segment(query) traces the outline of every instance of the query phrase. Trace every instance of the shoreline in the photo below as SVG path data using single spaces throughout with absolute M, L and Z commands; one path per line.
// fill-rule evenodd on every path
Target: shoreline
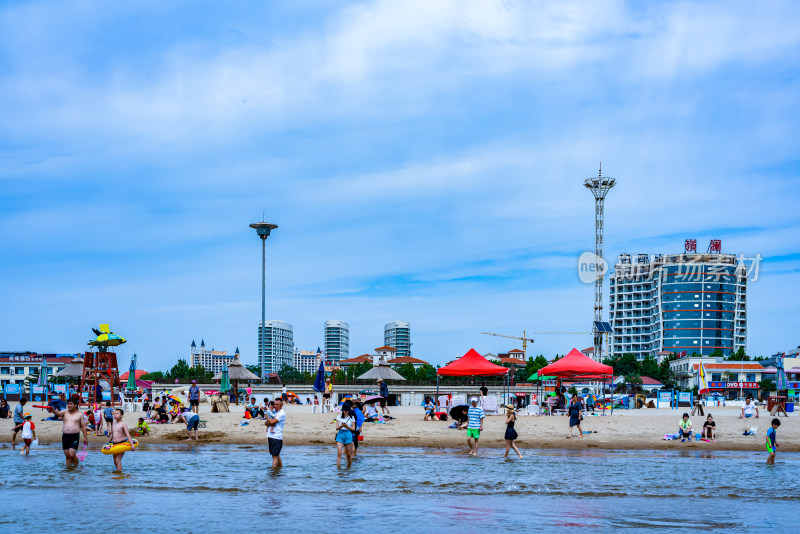
M 565 438 L 568 430 L 568 418 L 563 416 L 519 416 L 515 427 L 520 437 L 516 442 L 520 449 L 552 449 L 648 450 L 731 451 L 766 452 L 764 444 L 765 434 L 772 418 L 768 414 L 758 419 L 740 420 L 735 408 L 716 408 L 713 412 L 720 433 L 717 442 L 686 442 L 662 440 L 664 433 L 675 433 L 680 412 L 671 410 L 641 410 L 615 411 L 613 416 L 587 416 L 581 424 L 584 431 L 593 431 L 583 437 Z M 423 421 L 422 413 L 409 413 L 405 410 L 392 410 L 397 419 L 384 423 L 365 423 L 362 431 L 364 438 L 358 445 L 366 451 L 371 447 L 467 450 L 466 431 L 446 428 L 450 422 Z M 243 412 L 213 414 L 201 408 L 201 419 L 207 421 L 207 427 L 199 429 L 199 441 L 187 442 L 184 424 L 150 424 L 151 436 L 135 437 L 144 445 L 206 444 L 266 446 L 266 428 L 261 420 L 249 420 L 247 426 L 239 426 Z M 284 433 L 285 447 L 308 446 L 334 446 L 333 414 L 313 414 L 300 407 L 292 407 L 287 410 L 287 421 Z M 487 416 L 479 444 L 480 449 L 504 449 L 505 418 L 501 416 Z M 778 430 L 779 452 L 800 452 L 800 424 L 797 417 L 780 417 L 782 425 Z M 61 422 L 37 420 L 48 414 L 34 411 L 36 434 L 43 446 L 61 445 Z M 106 437 L 90 435 L 90 450 L 96 450 L 108 441 Z M 12 421 L 8 421 L 5 438 L 0 450 L 10 450 Z M 141 413 L 125 413 L 124 420 L 132 429 Z M 743 429 L 758 426 L 757 436 L 742 436 Z M 701 427 L 705 417 L 692 417 L 695 429 Z M 18 436 L 18 450 L 22 439 Z

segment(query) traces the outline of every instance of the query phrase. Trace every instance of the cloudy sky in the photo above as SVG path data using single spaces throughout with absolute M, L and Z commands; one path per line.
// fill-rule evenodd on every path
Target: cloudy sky
M 414 355 L 439 364 L 470 349 L 495 353 L 517 347 L 517 342 L 484 336 L 480 332 L 584 331 L 592 321 L 593 289 L 576 277 L 577 256 L 594 246 L 594 201 L 581 182 L 599 171 L 618 180 L 606 203 L 606 259 L 623 252 L 678 252 L 690 236 L 704 249 L 711 238 L 721 238 L 723 251 L 765 257 L 749 295 L 749 353 L 766 355 L 800 345 L 800 227 L 799 4 L 791 2 L 642 2 L 390 1 L 338 2 L 4 2 L 0 8 L 0 293 L 0 350 L 82 351 L 94 325 L 105 321 L 131 341 L 120 350 L 124 362 L 135 349 L 145 369 L 165 368 L 186 355 L 192 338 L 224 351 L 240 346 L 245 362 L 255 363 L 256 326 L 260 318 L 260 243 L 248 224 L 262 218 L 280 225 L 268 242 L 268 317 L 293 323 L 298 347 L 317 350 L 327 318 L 349 321 L 353 356 L 383 345 L 383 324 L 396 319 L 411 321 Z M 589 335 L 538 335 L 530 353 L 552 355 L 592 345 Z

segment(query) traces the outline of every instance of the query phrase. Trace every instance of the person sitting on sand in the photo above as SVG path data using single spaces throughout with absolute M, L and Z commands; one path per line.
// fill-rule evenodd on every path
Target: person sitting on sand
M 424 421 L 439 421 L 439 417 L 435 414 L 435 405 L 430 397 L 426 397 L 425 402 L 424 408 L 425 412 Z
M 702 434 L 703 438 L 716 441 L 715 438 L 715 422 L 714 422 L 711 414 L 709 414 L 706 421 L 704 422 Z
M 366 412 L 365 417 L 365 422 L 373 422 L 379 420 L 378 412 L 373 403 L 369 403 L 365 405 Z
M 747 397 L 739 418 L 741 419 L 746 418 L 750 418 L 754 416 L 759 419 L 759 413 L 758 409 L 753 401 L 752 397 Z
M 679 433 L 682 442 L 688 441 L 691 442 L 692 440 L 692 423 L 690 419 L 688 413 L 684 413 L 679 423 Z
M 259 414 L 259 408 L 255 397 L 251 397 L 249 404 L 246 405 L 245 408 L 250 414 L 251 418 L 256 419 Z

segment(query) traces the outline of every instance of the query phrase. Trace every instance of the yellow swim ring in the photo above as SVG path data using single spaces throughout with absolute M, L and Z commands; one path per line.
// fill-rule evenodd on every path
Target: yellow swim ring
M 130 441 L 131 442 L 127 441 L 120 443 L 115 444 L 109 443 L 102 447 L 101 452 L 106 455 L 111 455 L 130 451 L 136 449 L 138 446 L 138 442 L 135 438 Z

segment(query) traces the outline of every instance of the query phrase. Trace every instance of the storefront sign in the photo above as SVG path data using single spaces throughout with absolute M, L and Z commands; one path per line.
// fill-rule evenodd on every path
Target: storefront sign
M 727 386 L 725 382 L 708 382 L 708 385 L 709 389 L 723 389 Z
M 759 384 L 756 382 L 727 382 L 725 387 L 732 389 L 755 389 L 759 388 Z

